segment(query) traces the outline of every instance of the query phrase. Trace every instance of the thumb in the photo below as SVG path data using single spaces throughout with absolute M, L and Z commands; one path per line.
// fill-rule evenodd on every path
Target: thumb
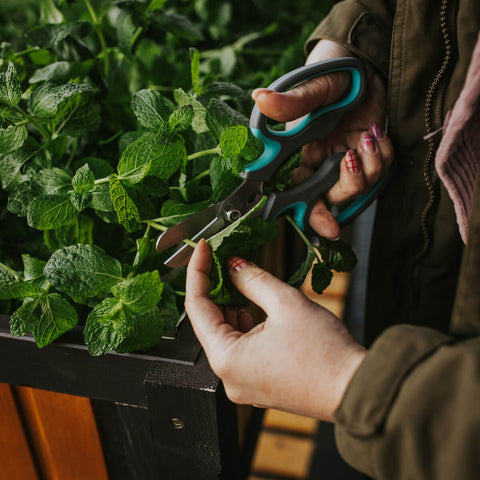
M 278 92 L 263 88 L 256 89 L 252 92 L 252 96 L 261 112 L 269 118 L 282 122 L 287 122 L 292 121 L 305 115 L 322 106 L 330 104 L 340 98 L 345 92 L 349 84 L 349 75 L 343 72 L 336 72 L 323 75 L 304 82 L 285 92 Z
M 294 288 L 283 282 L 268 272 L 242 258 L 234 256 L 229 258 L 227 261 L 230 277 L 235 287 L 246 297 L 261 308 L 267 313 L 269 313 L 283 303 L 283 300 L 287 299 L 291 301 L 292 295 L 297 295 L 298 291 Z

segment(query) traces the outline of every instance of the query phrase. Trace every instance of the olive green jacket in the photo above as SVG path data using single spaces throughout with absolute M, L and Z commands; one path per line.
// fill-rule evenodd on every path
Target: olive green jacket
M 389 135 L 395 146 L 397 168 L 394 177 L 378 201 L 371 251 L 366 312 L 366 342 L 373 345 L 351 382 L 336 415 L 336 437 L 340 452 L 351 465 L 377 479 L 479 479 L 480 473 L 480 193 L 476 198 L 472 213 L 469 241 L 465 252 L 459 235 L 452 203 L 435 173 L 433 161 L 440 135 L 424 140 L 424 136 L 438 129 L 460 93 L 480 26 L 480 2 L 476 0 L 346 0 L 336 5 L 307 42 L 307 51 L 318 39 L 327 38 L 341 44 L 374 66 L 388 85 L 387 111 Z

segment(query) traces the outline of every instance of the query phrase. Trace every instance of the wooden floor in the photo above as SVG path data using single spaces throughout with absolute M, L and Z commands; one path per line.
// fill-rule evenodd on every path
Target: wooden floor
M 308 478 L 313 454 L 315 449 L 315 436 L 317 432 L 318 424 L 316 420 L 270 409 L 266 411 L 253 459 L 249 480 L 304 480 Z M 342 318 L 344 307 L 344 302 L 348 281 L 348 274 L 335 273 L 332 283 L 321 296 L 304 287 L 302 289 L 306 295 L 335 313 L 338 317 Z

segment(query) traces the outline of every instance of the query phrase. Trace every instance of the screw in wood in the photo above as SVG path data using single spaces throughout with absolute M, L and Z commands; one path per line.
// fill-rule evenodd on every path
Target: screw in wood
M 172 426 L 176 429 L 183 429 L 184 427 L 184 425 L 183 420 L 182 420 L 178 418 L 172 418 L 171 421 Z

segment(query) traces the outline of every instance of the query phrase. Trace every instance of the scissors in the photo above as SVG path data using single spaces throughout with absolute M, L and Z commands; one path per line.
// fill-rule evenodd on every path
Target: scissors
M 306 65 L 284 75 L 272 83 L 268 88 L 277 91 L 285 91 L 309 79 L 334 72 L 345 72 L 350 75 L 349 90 L 342 98 L 331 104 L 318 108 L 304 117 L 292 128 L 282 131 L 272 130 L 267 124 L 267 118 L 255 105 L 250 118 L 250 130 L 265 146 L 264 151 L 258 159 L 247 165 L 241 175 L 244 179 L 243 183 L 225 199 L 211 205 L 162 233 L 157 240 L 156 249 L 160 252 L 175 245 L 180 244 L 176 250 L 164 263 L 168 266 L 174 268 L 186 265 L 193 251 L 190 245 L 180 243 L 187 238 L 193 242 L 210 238 L 253 210 L 252 216 L 261 215 L 264 220 L 272 220 L 287 211 L 293 211 L 292 218 L 301 230 L 312 236 L 317 235 L 307 221 L 317 198 L 330 189 L 338 180 L 340 173 L 340 162 L 345 153 L 337 153 L 325 160 L 317 171 L 307 179 L 287 191 L 276 191 L 268 193 L 266 201 L 263 190 L 264 184 L 271 180 L 280 166 L 305 144 L 326 137 L 333 132 L 344 115 L 361 104 L 366 97 L 366 74 L 364 65 L 359 59 L 346 57 Z M 341 226 L 349 222 L 369 206 L 378 195 L 386 181 L 387 174 L 370 191 L 358 197 L 334 217 Z M 254 210 L 262 202 L 262 206 Z

